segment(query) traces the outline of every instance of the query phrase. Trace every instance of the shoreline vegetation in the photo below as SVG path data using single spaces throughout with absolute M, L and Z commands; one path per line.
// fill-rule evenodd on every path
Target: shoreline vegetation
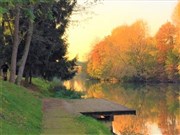
M 166 84 L 170 83 L 173 84 L 180 83 L 180 80 L 176 81 L 166 80 L 162 81 L 156 80 L 141 80 L 134 78 L 128 78 L 130 79 L 124 78 L 120 80 L 121 79 L 111 78 L 101 78 L 99 79 L 90 77 L 92 78 L 88 79 L 89 80 L 93 80 L 98 81 L 103 83 L 104 82 L 115 84 L 116 83 L 133 83 L 142 84 L 140 83 L 147 84 Z
M 1 100 L 0 117 L 1 121 L 0 128 L 0 133 L 8 135 L 15 134 L 28 134 L 37 135 L 42 133 L 43 131 L 42 120 L 43 118 L 42 101 L 43 98 L 67 98 L 71 99 L 80 98 L 84 94 L 70 90 L 66 90 L 64 87 L 57 85 L 57 81 L 52 82 L 46 81 L 42 79 L 37 78 L 33 78 L 33 84 L 24 86 L 18 86 L 14 84 L 0 80 L 0 91 L 1 89 L 0 96 Z M 64 125 L 79 123 L 79 127 L 83 128 L 82 133 L 83 134 L 100 134 L 100 132 L 104 134 L 111 134 L 109 129 L 102 123 L 90 117 L 82 116 L 78 116 L 74 118 L 74 120 L 67 123 Z
M 101 80 L 111 80 L 113 77 L 124 82 L 135 82 L 170 83 L 175 83 L 180 82 L 180 47 L 179 26 L 175 25 L 171 22 L 167 22 L 162 25 L 154 36 L 150 36 L 148 33 L 148 26 L 144 20 L 138 20 L 133 23 L 129 25 L 121 25 L 112 30 L 111 34 L 105 37 L 100 41 L 95 44 L 92 49 L 88 56 L 88 60 L 85 66 L 86 71 L 89 76 Z
M 119 78 L 115 76 L 112 76 L 107 73 L 107 75 L 103 75 L 99 76 L 93 75 L 90 73 L 88 73 L 88 69 L 87 67 L 89 62 L 78 62 L 79 67 L 80 71 L 79 71 L 77 76 L 81 78 L 83 78 L 83 79 L 88 81 L 88 80 L 101 82 L 114 83 L 112 84 L 117 83 L 136 83 L 140 84 L 138 83 L 149 84 L 159 84 L 164 83 L 164 84 L 168 83 L 175 84 L 180 83 L 180 74 L 177 73 L 176 76 L 178 77 L 174 80 L 170 79 L 166 77 L 160 80 L 158 78 L 159 75 L 157 73 L 157 75 L 153 77 L 139 76 L 138 75 L 128 76 L 128 74 L 123 74 L 123 76 L 119 77 Z M 118 72 L 114 72 L 114 73 L 119 74 Z
M 141 81 L 133 80 L 125 80 L 111 79 L 100 79 L 100 82 L 104 82 L 117 83 L 136 83 L 151 84 L 159 84 L 163 83 L 161 84 L 165 83 L 163 84 L 169 83 L 173 84 L 180 83 L 180 81 L 173 82 L 173 81 L 168 80 L 161 82 L 163 81 L 152 81 L 154 80 L 150 81 L 142 80 Z

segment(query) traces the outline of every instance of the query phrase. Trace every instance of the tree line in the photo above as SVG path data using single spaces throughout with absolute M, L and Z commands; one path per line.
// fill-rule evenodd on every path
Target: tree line
M 69 60 L 66 55 L 67 51 L 67 43 L 65 35 L 65 31 L 68 26 L 69 20 L 70 22 L 70 17 L 77 3 L 77 0 L 61 0 L 57 1 L 53 0 L 2 0 L 0 3 L 0 64 L 6 61 L 6 62 L 10 63 L 10 82 L 20 84 L 23 76 L 31 83 L 32 76 L 39 76 L 44 78 L 50 81 L 53 77 L 57 77 L 63 80 L 72 78 L 76 72 L 76 58 Z
M 87 66 L 87 73 L 92 77 L 98 79 L 108 80 L 113 78 L 129 82 L 180 82 L 180 13 L 180 0 L 173 12 L 172 18 L 172 22 L 167 22 L 160 27 L 157 33 L 153 37 L 149 35 L 148 30 L 148 25 L 143 20 L 139 20 L 134 23 L 130 25 L 123 25 L 118 27 L 113 30 L 111 34 L 95 45 L 89 55 Z

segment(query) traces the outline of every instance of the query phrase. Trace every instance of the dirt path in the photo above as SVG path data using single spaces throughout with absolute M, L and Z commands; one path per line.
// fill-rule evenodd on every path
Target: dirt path
M 44 99 L 43 102 L 43 134 L 52 135 L 80 135 L 87 133 L 86 129 L 87 131 L 89 127 L 89 126 L 94 125 L 94 123 L 89 125 L 88 127 L 81 122 L 77 120 L 80 115 L 88 113 L 89 114 L 109 115 L 126 114 L 132 114 L 134 115 L 136 113 L 135 110 L 127 108 L 123 106 L 116 103 L 114 103 L 108 100 L 102 99 L 68 99 L 59 99 L 52 98 L 48 99 Z
M 80 135 L 86 133 L 80 124 L 81 123 L 77 123 L 76 118 L 79 114 L 77 113 L 75 113 L 71 110 L 69 105 L 63 100 L 50 98 L 51 99 L 44 99 L 43 102 L 43 128 L 42 135 Z

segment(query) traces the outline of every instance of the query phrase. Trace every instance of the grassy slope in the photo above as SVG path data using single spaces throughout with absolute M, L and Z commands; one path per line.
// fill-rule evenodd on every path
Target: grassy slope
M 53 86 L 52 82 L 47 81 L 39 78 L 33 78 L 32 81 L 33 84 L 37 87 L 39 91 L 37 91 L 39 95 L 40 94 L 41 97 L 48 97 L 52 96 L 52 93 L 49 92 L 49 88 L 51 87 L 52 84 Z
M 40 134 L 41 130 L 42 113 L 41 110 L 41 101 L 33 96 L 27 89 L 16 85 L 5 82 L 0 80 L 0 106 L 1 104 L 0 111 L 0 119 L 1 123 L 0 128 L 0 135 L 1 133 L 4 135 L 8 134 L 12 135 L 17 134 Z
M 41 134 L 42 110 L 41 112 L 42 105 L 41 101 L 36 97 L 46 97 L 50 96 L 48 90 L 49 86 L 50 88 L 50 83 L 47 82 L 36 78 L 37 79 L 33 79 L 33 83 L 39 88 L 39 91 L 33 92 L 33 93 L 27 90 L 26 88 L 5 82 L 1 80 L 0 81 L 0 135 L 13 135 L 17 135 L 32 134 L 36 135 Z M 93 119 L 85 116 L 80 116 L 78 117 L 72 117 L 71 121 L 67 121 L 63 124 L 69 127 L 72 127 L 69 125 L 78 125 L 78 129 L 76 127 L 68 130 L 78 130 L 79 130 L 80 134 L 87 134 L 106 135 L 111 134 L 104 124 Z
M 112 135 L 112 134 L 109 129 L 105 126 L 106 125 L 101 123 L 103 122 L 100 122 L 90 117 L 87 117 L 82 115 L 82 116 L 77 117 L 76 120 L 85 130 L 85 134 L 92 135 Z

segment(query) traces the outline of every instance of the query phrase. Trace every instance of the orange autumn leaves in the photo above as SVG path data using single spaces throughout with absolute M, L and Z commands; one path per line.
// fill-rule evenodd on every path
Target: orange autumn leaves
M 159 56 L 159 60 L 160 58 L 159 62 L 165 62 L 166 56 L 168 51 L 173 49 L 175 44 L 175 41 L 177 30 L 174 25 L 169 22 L 165 24 L 161 26 L 161 27 L 157 33 L 156 36 L 157 47 L 159 54 L 159 55 L 163 55 L 161 56 Z
M 174 12 L 172 16 L 172 19 L 174 23 L 177 28 L 177 39 L 176 37 L 178 44 L 177 43 L 175 47 L 178 49 L 178 50 L 180 54 L 180 0 L 179 0 L 177 5 L 176 6 L 174 10 Z
M 153 53 L 152 46 L 149 45 L 154 41 L 149 38 L 148 34 L 147 25 L 142 21 L 140 20 L 129 26 L 127 25 L 120 26 L 113 30 L 111 35 L 107 37 L 102 41 L 95 45 L 89 56 L 89 59 L 87 67 L 87 71 L 91 76 L 99 79 L 102 78 L 106 79 L 114 77 L 115 78 L 119 79 L 125 75 L 132 76 L 136 74 L 144 74 L 144 69 L 150 70 L 148 69 L 146 62 L 150 62 L 151 56 Z M 144 59 L 148 59 L 147 61 Z
M 123 25 L 118 27 L 113 30 L 111 34 L 95 45 L 89 55 L 89 58 L 87 66 L 87 70 L 88 74 L 94 78 L 108 80 L 112 78 L 115 78 L 119 80 L 132 81 L 141 81 L 148 82 L 146 81 L 171 82 L 177 82 L 180 78 L 180 18 L 180 1 L 174 10 L 173 17 L 173 23 L 169 22 L 162 25 L 157 32 L 154 37 L 150 37 L 148 33 L 148 25 L 144 21 L 140 20 L 137 21 L 131 25 Z

